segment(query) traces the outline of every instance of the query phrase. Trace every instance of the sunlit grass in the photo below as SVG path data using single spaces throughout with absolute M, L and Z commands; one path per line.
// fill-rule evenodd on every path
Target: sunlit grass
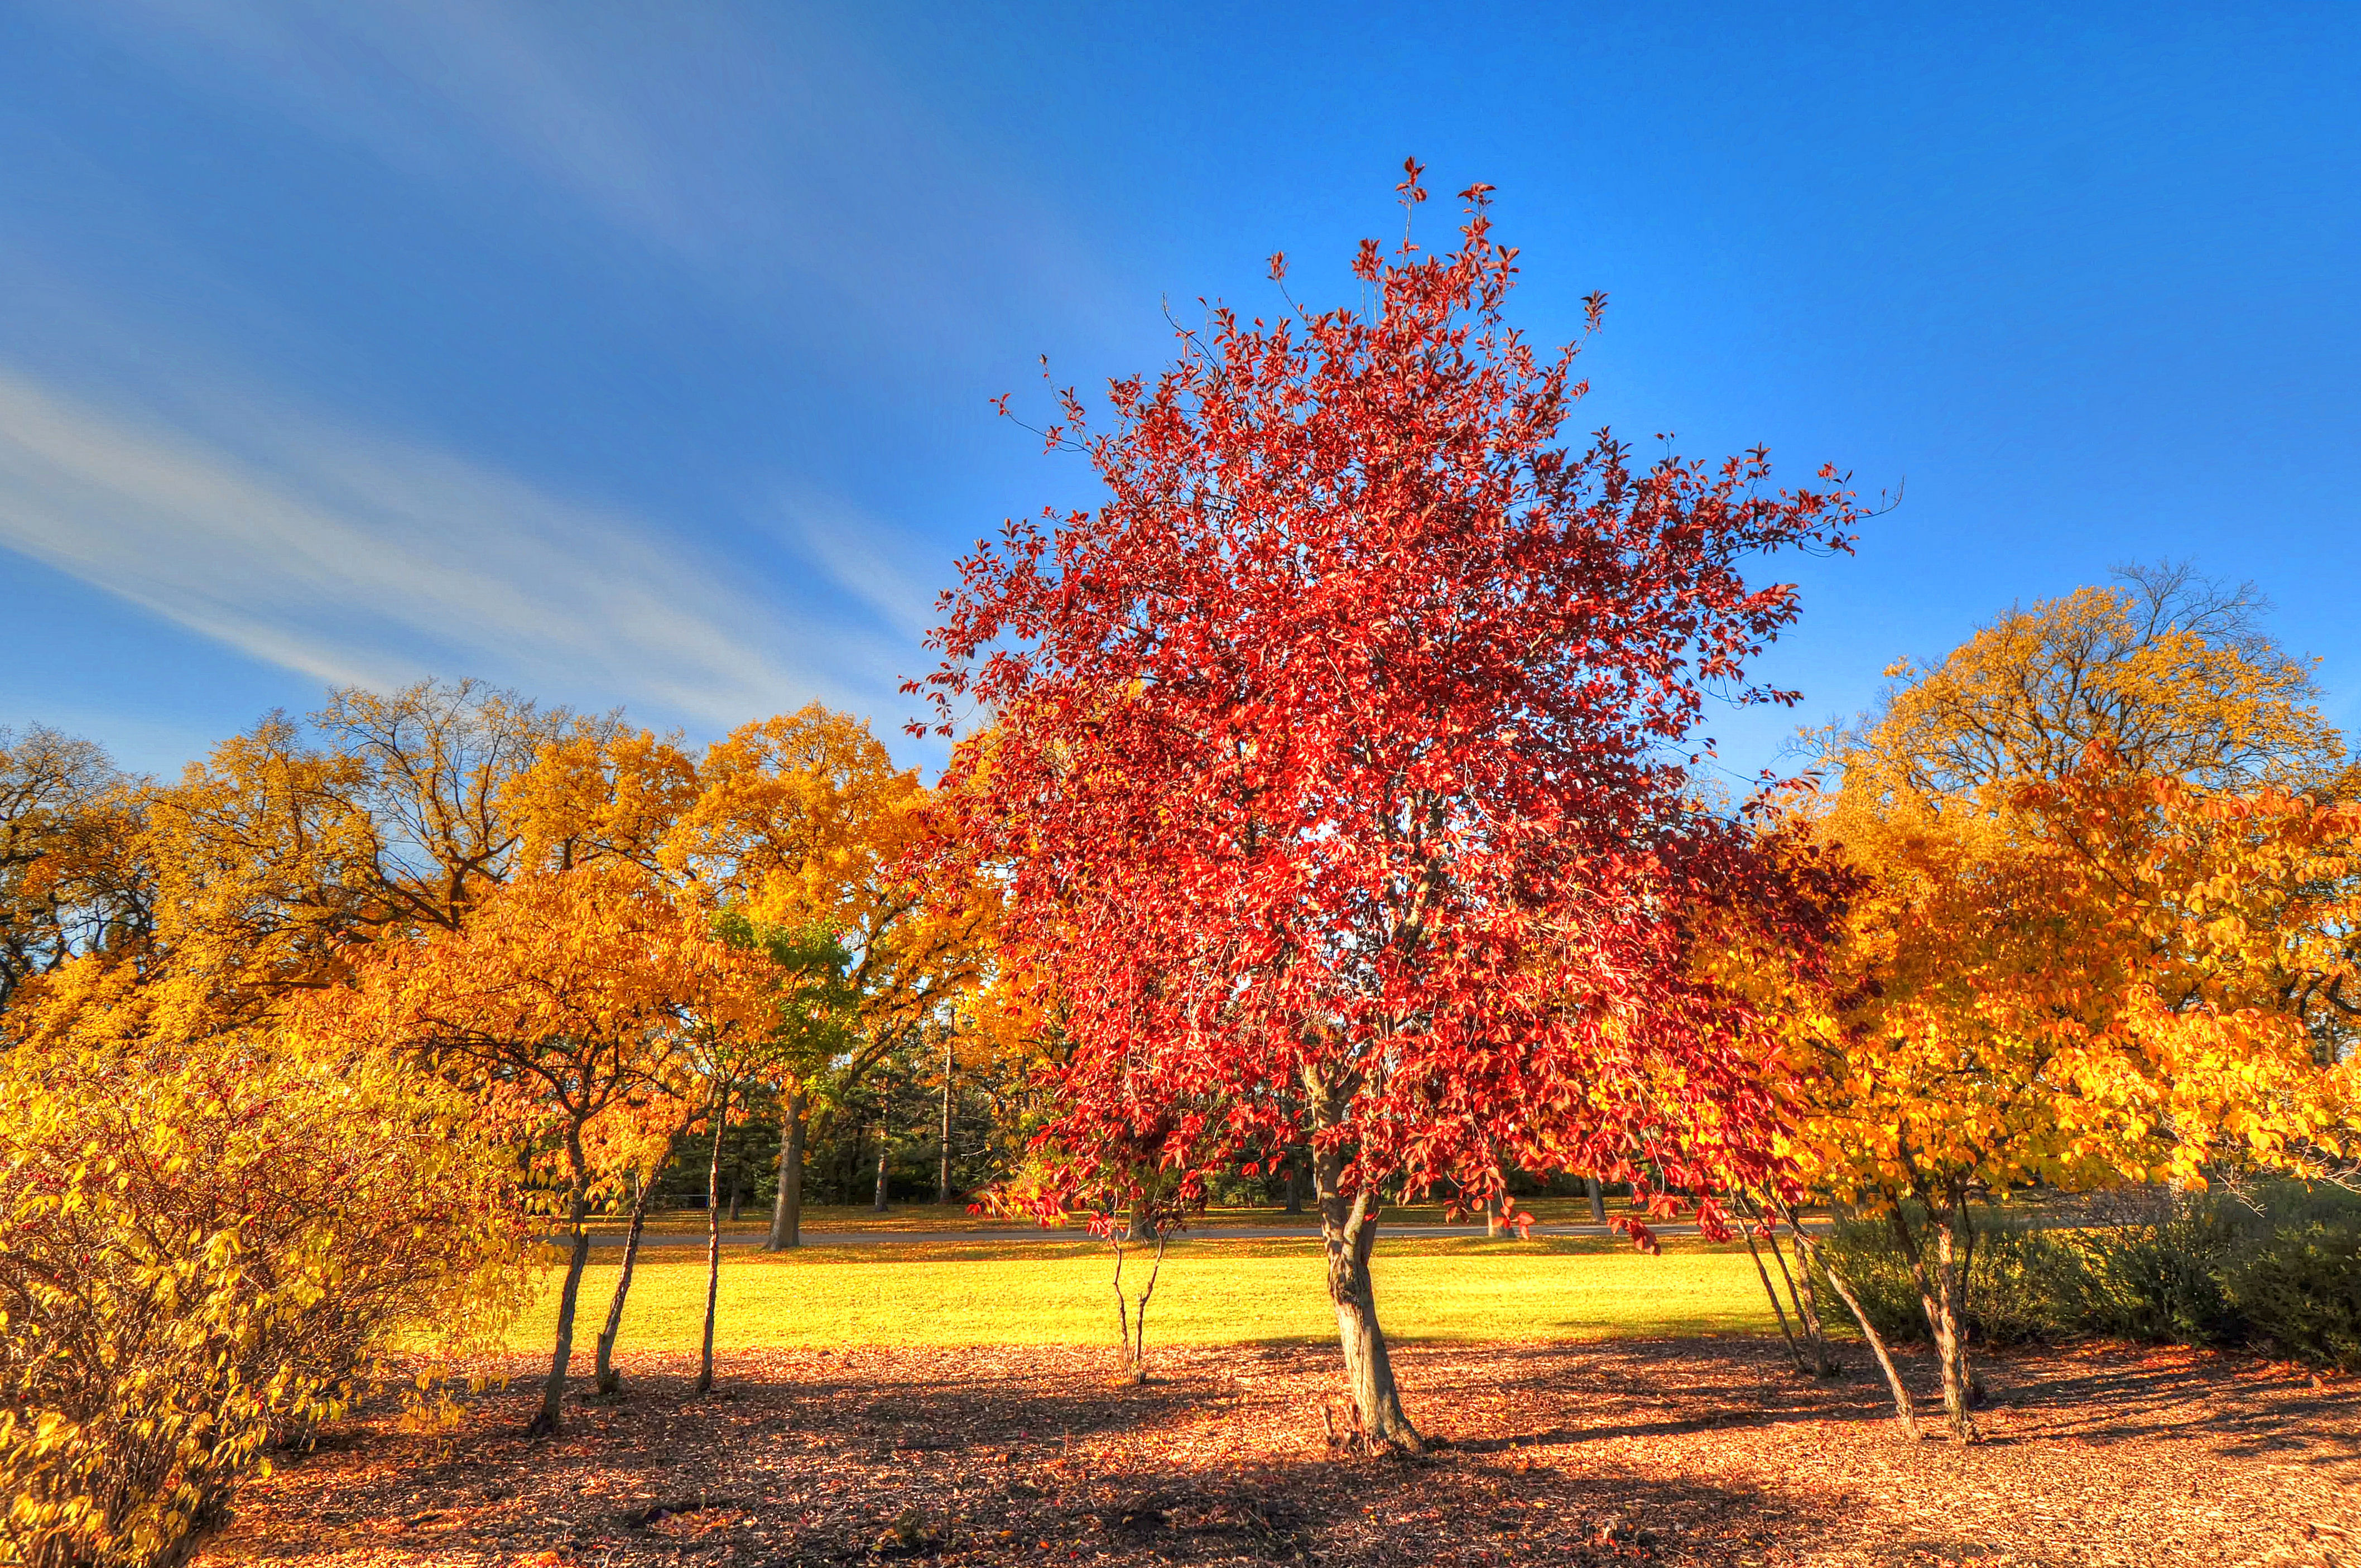
M 734 1250 L 723 1255 L 716 1346 L 730 1350 L 861 1344 L 1089 1343 L 1114 1338 L 1110 1253 L 1096 1243 L 1053 1241 L 1016 1245 L 913 1244 L 818 1247 L 776 1255 Z M 1774 1326 L 1744 1250 L 1672 1240 L 1661 1256 L 1640 1255 L 1626 1245 L 1565 1240 L 1526 1243 L 1406 1237 L 1380 1244 L 1373 1265 L 1380 1318 L 1391 1336 L 1403 1340 L 1525 1341 L 1773 1331 Z M 1205 1343 L 1325 1339 L 1335 1332 L 1316 1243 L 1197 1240 L 1170 1248 L 1149 1314 L 1151 1343 Z M 643 1254 L 626 1313 L 622 1344 L 641 1350 L 694 1350 L 702 1321 L 703 1253 L 676 1247 Z M 602 1319 L 615 1277 L 614 1254 L 602 1248 L 584 1281 L 584 1332 Z M 554 1328 L 555 1278 L 511 1336 L 520 1351 L 547 1344 Z M 1126 1281 L 1137 1286 L 1148 1259 L 1134 1252 Z
M 928 1233 L 1027 1229 L 1031 1222 L 990 1214 L 972 1214 L 964 1204 L 902 1203 L 881 1214 L 867 1204 L 806 1205 L 801 1218 L 806 1234 L 825 1234 L 841 1232 Z M 1232 1228 L 1297 1228 L 1316 1232 L 1318 1221 L 1312 1213 L 1288 1214 L 1276 1206 L 1215 1206 L 1191 1217 L 1191 1231 L 1216 1232 Z M 1533 1198 L 1519 1199 L 1519 1207 L 1543 1224 L 1589 1223 L 1591 1212 L 1583 1198 Z M 702 1208 L 662 1210 L 647 1217 L 647 1229 L 657 1234 L 705 1235 L 708 1224 Z M 771 1217 L 766 1192 L 745 1203 L 737 1221 L 723 1220 L 726 1235 L 743 1236 L 766 1234 Z M 1389 1226 L 1437 1225 L 1447 1222 L 1441 1203 L 1388 1207 L 1383 1223 Z M 600 1237 L 620 1236 L 627 1221 L 619 1212 L 594 1216 L 590 1225 Z M 1607 1203 L 1609 1213 L 1622 1213 L 1629 1205 L 1620 1198 L 1610 1198 Z

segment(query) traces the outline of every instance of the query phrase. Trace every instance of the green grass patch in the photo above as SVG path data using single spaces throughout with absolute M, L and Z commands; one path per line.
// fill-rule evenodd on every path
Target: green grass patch
M 1111 1256 L 1099 1243 L 1048 1241 L 1017 1245 L 882 1244 L 815 1247 L 783 1255 L 724 1253 L 716 1346 L 730 1350 L 863 1344 L 1093 1343 L 1115 1337 Z M 1524 1243 L 1436 1237 L 1381 1240 L 1373 1264 L 1379 1314 L 1390 1337 L 1406 1341 L 1511 1342 L 1775 1331 L 1744 1249 L 1672 1240 L 1659 1257 L 1639 1255 L 1624 1244 L 1563 1238 Z M 1151 1344 L 1327 1340 L 1335 1333 L 1318 1245 L 1290 1240 L 1191 1240 L 1170 1248 L 1149 1314 Z M 642 1255 L 621 1336 L 625 1348 L 693 1351 L 702 1324 L 703 1252 L 666 1247 Z M 587 1337 L 603 1317 L 616 1272 L 613 1251 L 601 1249 L 585 1277 L 577 1334 Z M 520 1351 L 547 1345 L 554 1332 L 555 1277 L 511 1336 Z M 1126 1281 L 1136 1286 L 1144 1274 L 1146 1255 L 1133 1253 Z

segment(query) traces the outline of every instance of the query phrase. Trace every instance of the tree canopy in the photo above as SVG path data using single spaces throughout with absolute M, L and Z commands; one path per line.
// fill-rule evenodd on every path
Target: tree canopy
M 1833 471 L 1817 490 L 1773 491 L 1761 451 L 1710 465 L 1669 455 L 1643 464 L 1604 432 L 1581 452 L 1556 444 L 1581 393 L 1571 348 L 1542 356 L 1505 318 L 1517 256 L 1493 240 L 1485 187 L 1473 187 L 1455 250 L 1364 242 L 1354 264 L 1368 310 L 1294 308 L 1273 323 L 1215 307 L 1159 377 L 1115 381 L 1104 431 L 1070 392 L 1049 442 L 1084 454 L 1110 496 L 1099 509 L 1015 523 L 965 561 L 936 641 L 945 663 L 928 682 L 943 731 L 972 703 L 990 727 L 959 751 L 946 778 L 962 849 L 1005 880 L 1010 947 L 1055 983 L 1072 1043 L 1058 1140 L 1084 1180 L 1098 1152 L 1154 1146 L 1194 1185 L 1226 1154 L 1310 1142 L 1331 1253 L 1332 1282 L 1368 1436 L 1416 1445 L 1392 1392 L 1366 1268 L 1377 1211 L 1390 1194 L 1436 1184 L 1496 1192 L 1501 1161 L 1683 1182 L 1712 1143 L 1724 1161 L 1768 1158 L 1771 1103 L 1721 1002 L 1690 981 L 1684 913 L 1757 873 L 1740 828 L 1696 802 L 1685 768 L 1708 694 L 1781 699 L 1745 684 L 1747 663 L 1798 613 L 1793 586 L 1749 582 L 1745 563 L 1782 547 L 1845 548 L 1854 509 Z M 1400 189 L 1407 209 L 1425 201 L 1414 164 Z

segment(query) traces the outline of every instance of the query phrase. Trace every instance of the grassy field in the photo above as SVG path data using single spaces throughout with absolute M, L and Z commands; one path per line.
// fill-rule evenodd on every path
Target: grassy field
M 866 1204 L 806 1206 L 801 1222 L 805 1233 L 1004 1231 L 1027 1226 L 1027 1220 L 970 1213 L 964 1204 L 896 1203 L 882 1215 Z M 1289 1215 L 1275 1206 L 1244 1207 L 1216 1206 L 1191 1218 L 1191 1231 L 1202 1234 L 1244 1227 L 1317 1229 L 1317 1218 L 1308 1213 Z M 1589 1223 L 1591 1211 L 1581 1198 L 1532 1198 L 1520 1201 L 1520 1206 L 1543 1224 Z M 649 1215 L 646 1228 L 656 1233 L 705 1234 L 708 1226 L 703 1209 L 662 1210 Z M 770 1212 L 766 1194 L 744 1205 L 740 1220 L 723 1222 L 724 1234 L 743 1236 L 767 1233 Z M 1443 1206 L 1434 1204 L 1388 1207 L 1383 1221 L 1388 1227 L 1445 1223 Z M 601 1237 L 620 1237 L 627 1223 L 621 1213 L 593 1215 L 589 1227 Z M 1620 1214 L 1629 1207 L 1622 1198 L 1608 1200 L 1609 1214 Z
M 848 1344 L 1089 1343 L 1114 1340 L 1111 1260 L 1101 1245 L 1046 1241 L 1020 1245 L 905 1244 L 813 1248 L 784 1255 L 724 1254 L 716 1345 L 731 1350 Z M 1393 1338 L 1459 1342 L 1577 1340 L 1638 1335 L 1772 1332 L 1774 1327 L 1744 1250 L 1672 1239 L 1660 1257 L 1638 1255 L 1626 1245 L 1566 1239 L 1532 1242 L 1407 1238 L 1380 1243 L 1374 1264 L 1380 1317 Z M 1150 1311 L 1150 1343 L 1212 1343 L 1326 1339 L 1335 1332 L 1316 1243 L 1193 1240 L 1170 1248 Z M 694 1350 L 701 1323 L 704 1259 L 694 1248 L 642 1253 L 620 1343 L 639 1350 Z M 612 1252 L 601 1249 L 585 1280 L 581 1310 L 586 1337 L 603 1318 L 615 1274 Z M 555 1277 L 536 1308 L 517 1325 L 511 1343 L 522 1351 L 546 1345 L 553 1329 Z M 1144 1261 L 1136 1254 L 1126 1277 L 1136 1287 Z

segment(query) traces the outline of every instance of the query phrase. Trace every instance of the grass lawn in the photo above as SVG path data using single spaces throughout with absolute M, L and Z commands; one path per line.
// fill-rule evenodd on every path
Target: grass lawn
M 1000 1231 L 1027 1228 L 1032 1222 L 991 1214 L 971 1214 L 964 1203 L 896 1202 L 883 1215 L 867 1204 L 806 1205 L 801 1228 L 810 1235 L 834 1233 Z M 1191 1217 L 1191 1231 L 1217 1233 L 1225 1229 L 1297 1227 L 1315 1233 L 1319 1223 L 1312 1213 L 1287 1214 L 1274 1204 L 1256 1207 L 1215 1206 Z M 1537 1197 L 1519 1200 L 1519 1206 L 1542 1224 L 1590 1223 L 1591 1214 L 1586 1199 Z M 656 1210 L 648 1216 L 645 1228 L 655 1233 L 705 1235 L 708 1223 L 702 1208 Z M 738 1221 L 723 1221 L 725 1234 L 746 1236 L 766 1234 L 770 1222 L 767 1192 L 747 1201 Z M 1447 1223 L 1441 1203 L 1387 1207 L 1383 1223 L 1388 1226 L 1436 1225 Z M 599 1238 L 620 1238 L 627 1223 L 624 1214 L 593 1214 L 588 1225 Z M 1610 1215 L 1623 1213 L 1630 1206 L 1622 1198 L 1609 1198 L 1606 1205 Z
M 1092 1243 L 1048 1242 L 1014 1245 L 906 1244 L 813 1248 L 787 1254 L 725 1253 L 721 1269 L 716 1346 L 728 1350 L 867 1344 L 1009 1344 L 1113 1343 L 1114 1306 L 1108 1250 Z M 1626 1245 L 1565 1238 L 1524 1243 L 1452 1238 L 1381 1240 L 1373 1264 L 1380 1318 L 1392 1338 L 1438 1341 L 1560 1341 L 1628 1336 L 1775 1332 L 1745 1250 L 1670 1239 L 1662 1256 L 1640 1255 Z M 1335 1332 L 1317 1244 L 1287 1240 L 1190 1240 L 1170 1249 L 1149 1313 L 1150 1344 L 1330 1339 Z M 695 1350 L 701 1324 L 705 1259 L 699 1250 L 667 1248 L 642 1255 L 619 1347 L 633 1351 Z M 577 1344 L 594 1335 L 614 1285 L 614 1253 L 602 1248 L 584 1279 Z M 552 1274 L 537 1305 L 516 1327 L 511 1342 L 521 1352 L 546 1346 L 553 1333 L 556 1276 Z M 1144 1256 L 1135 1252 L 1125 1277 L 1134 1288 L 1144 1274 Z

